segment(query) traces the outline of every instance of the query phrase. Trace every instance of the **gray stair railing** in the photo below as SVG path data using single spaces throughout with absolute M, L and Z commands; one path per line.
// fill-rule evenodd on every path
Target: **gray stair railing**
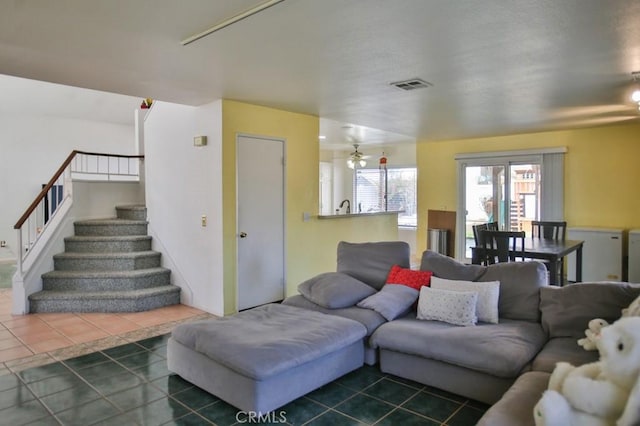
M 17 231 L 17 262 L 18 272 L 22 275 L 28 262 L 33 262 L 34 253 L 38 253 L 52 234 L 58 221 L 54 220 L 59 212 L 68 210 L 72 200 L 73 194 L 71 182 L 75 180 L 106 181 L 138 181 L 140 172 L 140 162 L 144 159 L 144 155 L 125 155 L 88 152 L 73 150 L 16 223 L 14 227 Z

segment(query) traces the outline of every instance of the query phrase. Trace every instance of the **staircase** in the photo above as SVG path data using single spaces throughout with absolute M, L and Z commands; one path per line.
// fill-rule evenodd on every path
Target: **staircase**
M 170 270 L 160 266 L 160 253 L 151 250 L 151 237 L 147 235 L 146 207 L 142 206 L 118 206 L 116 210 L 118 218 L 79 221 L 74 223 L 75 236 L 65 238 L 65 252 L 54 256 L 54 271 L 42 274 L 43 290 L 29 296 L 31 312 L 138 312 L 180 303 L 180 288 L 170 284 Z

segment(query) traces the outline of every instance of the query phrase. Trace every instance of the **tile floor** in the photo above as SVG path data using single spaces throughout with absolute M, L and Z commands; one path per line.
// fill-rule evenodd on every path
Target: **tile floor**
M 246 425 L 246 419 L 233 407 L 171 373 L 166 367 L 166 341 L 172 328 L 181 322 L 214 317 L 210 314 L 182 305 L 169 307 L 147 312 L 126 314 L 35 314 L 24 316 L 11 316 L 11 289 L 0 289 L 0 424 L 15 425 L 165 425 Z M 366 366 L 278 409 L 270 424 L 313 425 L 440 425 L 460 426 L 474 425 L 489 406 L 423 385 L 379 372 L 379 368 Z
M 194 319 L 209 318 L 213 316 L 200 310 L 183 305 L 176 305 L 145 312 L 112 314 L 92 313 L 63 313 L 16 315 L 11 315 L 11 289 L 0 289 L 0 369 L 5 368 L 15 372 L 25 368 L 49 363 L 105 348 L 168 332 L 178 323 Z
M 176 376 L 166 369 L 166 345 L 168 334 L 125 344 L 69 359 L 0 376 L 0 417 L 2 424 L 65 425 L 221 425 L 246 424 L 246 419 L 233 407 Z M 375 367 L 365 366 L 277 410 L 270 424 L 314 425 L 474 425 L 488 406 L 429 387 L 382 373 Z

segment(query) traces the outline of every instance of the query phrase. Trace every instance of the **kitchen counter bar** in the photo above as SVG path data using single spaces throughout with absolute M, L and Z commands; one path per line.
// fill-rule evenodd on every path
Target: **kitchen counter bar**
M 359 213 L 344 214 L 324 215 L 319 215 L 317 219 L 340 219 L 347 218 L 362 217 L 366 217 L 386 215 L 396 215 L 403 211 L 387 211 L 383 212 Z

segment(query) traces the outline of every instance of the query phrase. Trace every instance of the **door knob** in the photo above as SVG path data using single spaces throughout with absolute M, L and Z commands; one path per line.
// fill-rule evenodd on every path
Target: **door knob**
M 247 233 L 245 232 L 240 232 L 239 236 L 241 237 L 239 238 L 245 238 L 247 237 Z

